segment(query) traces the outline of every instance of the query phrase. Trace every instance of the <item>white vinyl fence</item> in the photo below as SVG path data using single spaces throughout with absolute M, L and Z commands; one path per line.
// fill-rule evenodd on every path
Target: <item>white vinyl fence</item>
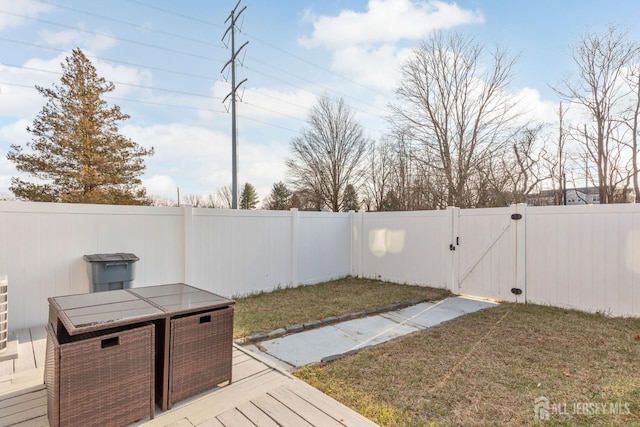
M 189 206 L 174 208 L 7 202 L 0 202 L 0 274 L 7 274 L 9 283 L 9 328 L 13 330 L 46 323 L 48 312 L 47 298 L 51 296 L 89 292 L 90 284 L 87 265 L 82 256 L 87 254 L 124 252 L 136 254 L 140 259 L 135 265 L 134 287 L 166 283 L 184 282 L 229 297 L 309 283 L 315 283 L 347 276 L 351 273 L 350 240 L 350 213 L 245 211 L 198 209 Z
M 454 293 L 510 301 L 538 303 L 617 315 L 640 316 L 640 205 L 529 207 L 522 205 L 491 209 L 448 209 L 439 211 L 348 213 L 281 211 L 244 211 L 180 208 L 137 207 L 36 203 L 0 202 L 0 273 L 9 277 L 9 328 L 13 330 L 46 323 L 48 297 L 90 291 L 90 282 L 84 254 L 126 252 L 138 255 L 134 287 L 181 281 L 229 297 L 303 284 L 313 284 L 350 275 L 449 289 Z
M 468 209 L 449 208 L 445 211 L 425 212 L 369 213 L 361 214 L 363 236 L 360 247 L 363 254 L 354 258 L 358 274 L 365 277 L 378 278 L 403 283 L 414 283 L 450 289 L 453 293 L 516 302 L 527 302 L 571 308 L 617 316 L 640 316 L 640 204 L 534 207 L 522 204 L 506 208 Z

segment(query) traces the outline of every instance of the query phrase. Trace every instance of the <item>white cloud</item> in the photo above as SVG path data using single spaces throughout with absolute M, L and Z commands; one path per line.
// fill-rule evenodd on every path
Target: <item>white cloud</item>
M 0 71 L 3 81 L 9 84 L 0 84 L 0 116 L 19 117 L 35 117 L 46 101 L 35 89 L 36 85 L 50 88 L 54 83 L 59 85 L 62 74 L 61 64 L 71 52 L 66 52 L 49 59 L 33 58 L 28 60 L 20 67 L 12 67 L 0 65 Z M 121 97 L 135 91 L 145 93 L 142 89 L 125 85 L 129 84 L 150 86 L 152 79 L 152 72 L 133 67 L 121 65 L 113 65 L 93 58 L 89 58 L 97 70 L 98 75 L 110 81 L 126 84 L 115 84 L 117 88 L 108 96 Z M 86 51 L 85 54 L 90 56 L 92 52 Z
M 288 155 L 288 144 L 277 143 L 261 144 L 245 143 L 241 148 L 241 156 L 239 162 L 240 166 L 239 179 L 242 183 L 247 182 L 251 183 L 256 189 L 260 201 L 270 194 L 272 185 L 276 182 L 285 181 L 286 177 L 286 168 L 284 164 L 284 160 Z M 243 164 L 250 164 L 251 168 L 242 167 Z
M 176 187 L 180 188 L 181 194 L 196 194 L 203 195 L 215 192 L 220 188 L 231 184 L 231 147 L 229 134 L 202 127 L 176 123 L 168 125 L 158 125 L 147 127 L 127 126 L 122 129 L 123 133 L 145 147 L 155 147 L 155 155 L 146 159 L 147 170 L 143 181 L 150 194 L 170 198 L 175 197 Z M 248 181 L 255 187 L 261 199 L 268 194 L 273 183 L 285 179 L 284 170 L 284 159 L 288 148 L 288 144 L 250 141 L 241 138 L 238 145 L 239 154 L 238 173 L 239 185 Z
M 394 43 L 402 39 L 415 40 L 423 37 L 433 30 L 450 28 L 459 25 L 484 22 L 484 16 L 478 11 L 464 10 L 454 3 L 435 0 L 427 1 L 397 0 L 369 0 L 367 11 L 363 13 L 350 10 L 344 10 L 337 16 L 310 16 L 313 22 L 314 31 L 311 37 L 306 37 L 299 40 L 300 44 L 307 47 L 316 47 L 320 46 L 332 49 L 338 49 L 358 44 L 385 43 Z
M 166 175 L 154 175 L 150 177 L 142 180 L 143 182 L 143 186 L 147 189 L 147 194 L 151 195 L 155 195 L 164 197 L 169 198 L 177 197 L 177 187 L 178 187 L 172 178 Z
M 17 27 L 29 21 L 21 16 L 36 17 L 37 16 L 53 10 L 54 6 L 39 1 L 27 0 L 0 0 L 0 9 L 4 11 L 5 13 L 0 14 L 0 31 L 6 28 Z
M 20 119 L 8 125 L 4 126 L 0 129 L 0 140 L 6 141 L 11 144 L 18 144 L 23 145 L 30 140 L 30 136 L 25 128 L 31 124 L 28 120 L 24 119 Z M 0 154 L 6 154 L 1 152 L 0 150 Z
M 516 93 L 515 97 L 518 101 L 518 106 L 525 113 L 526 117 L 538 122 L 547 123 L 554 123 L 558 121 L 557 112 L 558 107 L 557 103 L 542 100 L 539 91 L 533 88 L 525 87 Z
M 177 123 L 165 125 L 157 125 L 146 127 L 127 125 L 121 128 L 121 132 L 144 147 L 154 147 L 155 155 L 146 159 L 147 171 L 145 179 L 149 180 L 155 176 L 165 176 L 174 181 L 172 194 L 176 186 L 185 189 L 184 194 L 192 194 L 215 192 L 219 178 L 217 174 L 219 170 L 224 169 L 227 163 L 230 163 L 230 147 L 227 136 L 219 132 L 201 127 Z M 219 185 L 227 185 L 227 181 Z M 181 179 L 177 180 L 178 175 Z
M 31 139 L 25 128 L 30 124 L 27 120 L 18 120 L 0 128 L 0 197 L 9 194 L 9 188 L 11 181 L 11 177 L 20 175 L 12 162 L 8 160 L 6 156 L 11 144 L 18 144 L 23 146 Z
M 305 120 L 308 110 L 316 102 L 316 95 L 311 92 L 304 89 L 299 89 L 289 92 L 266 88 L 254 87 L 249 86 L 238 92 L 239 103 L 237 105 L 242 115 L 251 117 L 262 120 L 269 119 L 276 119 L 287 120 L 292 118 Z M 230 87 L 228 83 L 222 81 L 218 81 L 214 84 L 213 91 L 213 98 L 224 99 L 230 91 Z M 226 103 L 227 108 L 229 108 L 230 98 Z M 220 108 L 224 108 L 221 104 Z
M 482 12 L 464 9 L 456 4 L 437 0 L 369 0 L 366 12 L 344 10 L 336 16 L 318 16 L 308 12 L 305 18 L 313 23 L 313 35 L 297 40 L 301 45 L 310 48 L 322 47 L 333 51 L 332 69 L 341 74 L 364 85 L 383 91 L 390 91 L 397 85 L 400 65 L 407 57 L 410 50 L 399 46 L 404 42 L 412 43 L 425 37 L 435 30 L 446 29 L 461 25 L 483 23 L 484 19 Z
M 75 47 L 79 47 L 85 50 L 89 50 L 97 52 L 109 49 L 117 45 L 117 41 L 109 32 L 102 30 L 88 32 L 84 30 L 86 26 L 82 23 L 77 25 L 80 29 L 68 29 L 56 32 L 52 31 L 44 30 L 39 33 L 39 43 L 50 46 L 55 46 L 64 48 Z
M 400 78 L 400 64 L 407 59 L 412 49 L 397 49 L 395 45 L 384 44 L 378 47 L 362 46 L 356 45 L 339 50 L 334 53 L 333 69 L 343 75 L 356 76 L 357 82 L 365 86 L 374 87 L 386 91 L 392 91 L 397 85 Z

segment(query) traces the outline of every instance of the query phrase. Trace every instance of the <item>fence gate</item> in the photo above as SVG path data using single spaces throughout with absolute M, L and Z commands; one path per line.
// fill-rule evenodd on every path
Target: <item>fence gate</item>
M 455 245 L 455 255 L 457 259 L 457 282 L 459 294 L 510 301 L 524 301 L 525 294 L 524 283 L 524 217 L 525 205 L 516 205 L 507 208 L 477 209 L 458 210 L 457 221 L 457 233 Z

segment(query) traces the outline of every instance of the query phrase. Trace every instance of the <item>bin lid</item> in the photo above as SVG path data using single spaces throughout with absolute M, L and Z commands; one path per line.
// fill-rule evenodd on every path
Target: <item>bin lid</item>
M 130 261 L 134 262 L 139 260 L 139 257 L 131 253 L 113 253 L 111 254 L 102 254 L 84 255 L 84 259 L 89 262 L 119 262 Z

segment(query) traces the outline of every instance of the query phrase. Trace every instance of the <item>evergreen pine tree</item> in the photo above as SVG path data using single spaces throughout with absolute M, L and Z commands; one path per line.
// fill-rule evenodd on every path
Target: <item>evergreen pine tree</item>
M 274 183 L 272 188 L 271 193 L 265 204 L 265 208 L 271 210 L 286 210 L 290 209 L 291 205 L 291 200 L 292 194 L 286 186 L 284 182 L 280 181 L 281 182 Z
M 360 210 L 360 203 L 358 199 L 358 196 L 353 185 L 351 184 L 347 184 L 344 191 L 342 203 L 344 212 L 347 212 L 351 210 L 356 211 Z
M 255 189 L 252 184 L 246 183 L 243 188 L 241 195 L 240 204 L 239 208 L 248 210 L 255 209 L 258 201 L 258 195 Z
M 33 138 L 27 145 L 28 151 L 16 144 L 11 145 L 7 158 L 15 163 L 17 169 L 35 178 L 35 182 L 24 181 L 20 178 L 12 177 L 10 189 L 18 199 L 34 201 L 80 203 L 121 204 L 150 204 L 140 178 L 145 168 L 144 157 L 153 154 L 153 149 L 146 149 L 119 133 L 119 123 L 130 118 L 116 105 L 109 107 L 102 97 L 115 89 L 114 84 L 98 76 L 95 68 L 80 49 L 74 49 L 62 65 L 63 73 L 60 85 L 53 84 L 53 88 L 35 87 L 48 100 L 30 127 L 26 128 Z

